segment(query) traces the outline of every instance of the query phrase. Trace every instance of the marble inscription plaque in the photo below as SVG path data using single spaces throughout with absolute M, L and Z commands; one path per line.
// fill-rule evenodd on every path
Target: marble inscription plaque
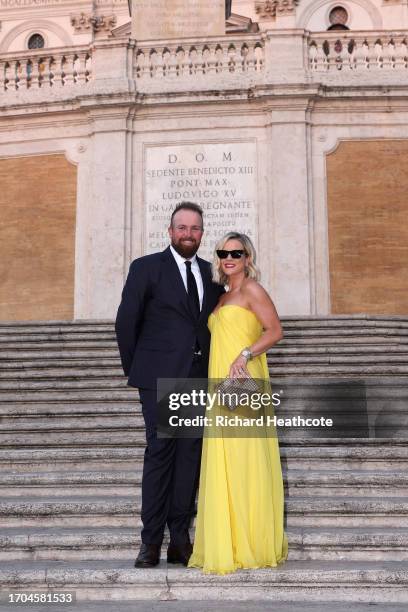
M 183 0 L 132 0 L 132 37 L 139 41 L 157 39 L 166 39 L 196 36 L 216 36 L 225 34 L 225 4 L 224 0 Z
M 167 231 L 171 212 L 179 202 L 188 200 L 199 204 L 204 209 L 204 226 L 205 230 L 199 253 L 201 257 L 211 260 L 216 242 L 228 231 L 238 231 L 248 234 L 257 247 L 256 167 L 256 144 L 252 142 L 183 145 L 146 148 L 144 173 L 145 203 L 144 250 L 146 254 L 163 250 L 170 243 Z

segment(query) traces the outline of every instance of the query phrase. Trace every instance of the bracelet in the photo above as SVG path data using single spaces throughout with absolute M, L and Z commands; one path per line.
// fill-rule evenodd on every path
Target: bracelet
M 242 350 L 241 354 L 248 362 L 251 358 L 252 359 L 253 356 L 249 348 L 247 347 Z

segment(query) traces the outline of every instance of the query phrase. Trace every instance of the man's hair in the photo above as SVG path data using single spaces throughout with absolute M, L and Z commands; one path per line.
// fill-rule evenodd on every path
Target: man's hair
M 189 210 L 195 212 L 199 214 L 201 218 L 202 224 L 203 226 L 203 211 L 201 207 L 197 204 L 192 202 L 184 201 L 183 201 L 176 206 L 172 213 L 170 221 L 170 226 L 174 225 L 173 224 L 173 219 L 176 213 L 181 210 Z

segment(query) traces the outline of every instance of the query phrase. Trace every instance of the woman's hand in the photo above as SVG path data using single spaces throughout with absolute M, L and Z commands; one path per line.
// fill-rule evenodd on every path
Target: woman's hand
M 229 373 L 229 378 L 246 378 L 251 377 L 247 368 L 247 358 L 240 354 L 234 361 L 231 365 Z

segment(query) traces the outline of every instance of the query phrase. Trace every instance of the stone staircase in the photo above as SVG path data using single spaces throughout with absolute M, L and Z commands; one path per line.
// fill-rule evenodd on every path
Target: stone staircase
M 139 546 L 141 472 L 145 435 L 136 390 L 128 388 L 120 367 L 112 321 L 0 324 L 0 583 L 4 592 L 35 591 L 76 592 L 77 601 L 175 600 L 245 600 L 315 602 L 376 602 L 408 604 L 408 432 L 407 427 L 408 361 L 408 319 L 397 317 L 350 317 L 284 318 L 285 338 L 268 356 L 273 386 L 284 390 L 279 416 L 319 413 L 340 415 L 333 432 L 281 429 L 280 445 L 286 492 L 286 525 L 290 551 L 287 563 L 275 570 L 240 571 L 228 576 L 210 576 L 180 566 L 168 567 L 164 559 L 154 570 L 137 570 L 132 566 Z

